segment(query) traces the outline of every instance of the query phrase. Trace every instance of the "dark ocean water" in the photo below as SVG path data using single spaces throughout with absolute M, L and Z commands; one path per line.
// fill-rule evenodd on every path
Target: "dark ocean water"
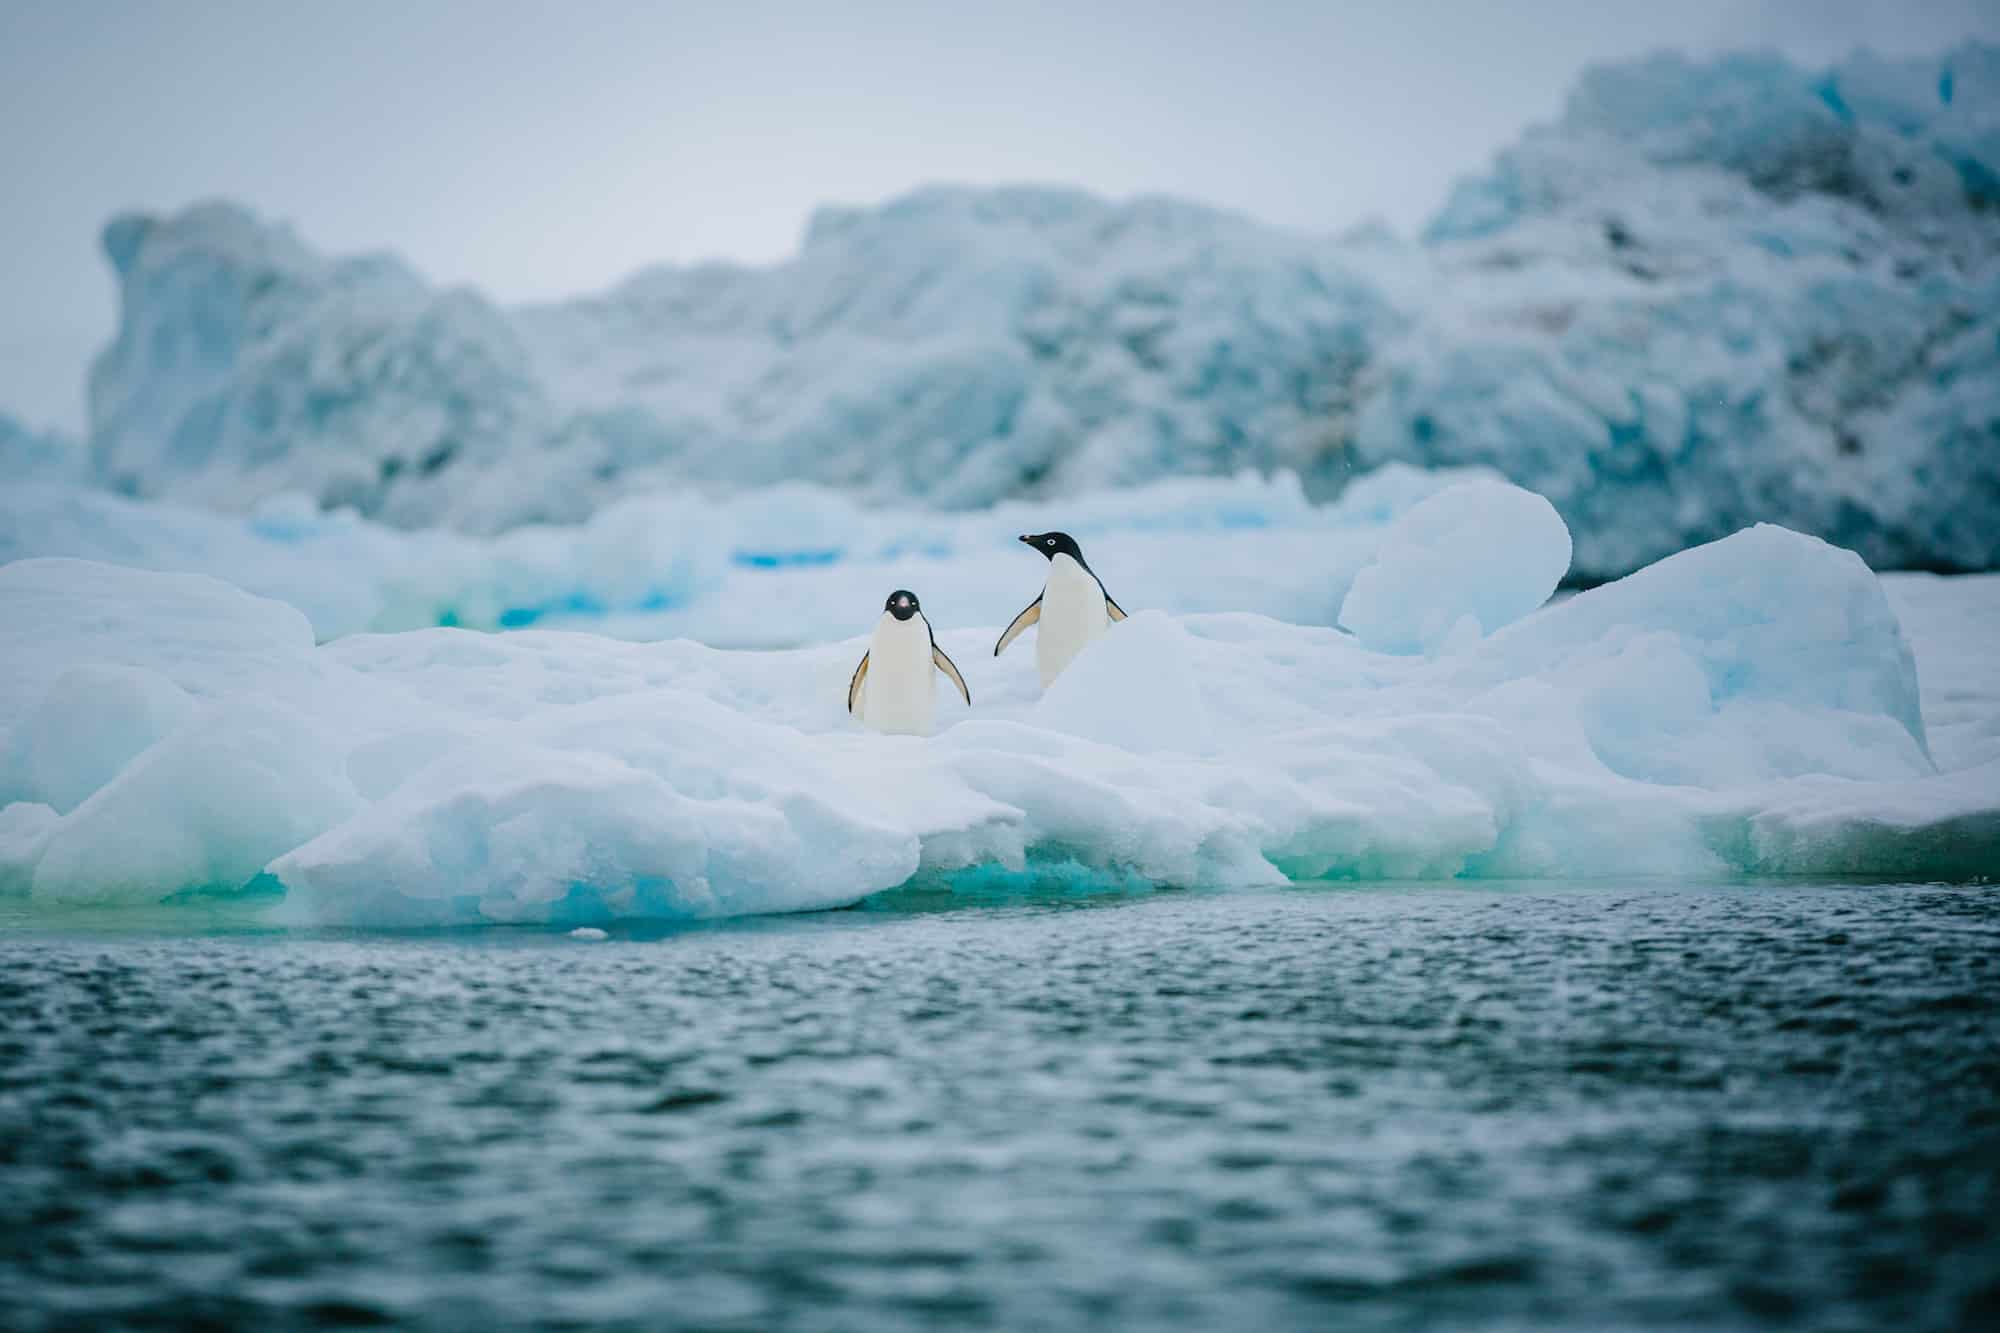
M 2000 889 L 1974 886 L 1351 887 L 988 903 L 895 894 L 862 910 L 580 941 L 521 929 L 419 936 L 259 932 L 190 916 L 117 931 L 12 919 L 0 925 L 0 1324 L 8 1328 L 389 1325 L 417 1328 L 1658 1328 L 1935 1329 L 2000 1327 Z

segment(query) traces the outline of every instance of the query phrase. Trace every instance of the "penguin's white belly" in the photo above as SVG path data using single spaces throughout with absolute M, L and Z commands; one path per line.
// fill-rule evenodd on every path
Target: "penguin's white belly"
M 1036 660 L 1042 685 L 1046 689 L 1088 643 L 1105 632 L 1110 621 L 1102 588 L 1091 574 L 1065 553 L 1053 558 L 1043 594 L 1041 611 L 1037 627 Z
M 934 730 L 935 702 L 931 638 L 928 626 L 920 616 L 900 622 L 885 613 L 871 640 L 868 674 L 863 684 L 859 711 L 864 724 L 878 731 L 900 734 L 929 735 Z

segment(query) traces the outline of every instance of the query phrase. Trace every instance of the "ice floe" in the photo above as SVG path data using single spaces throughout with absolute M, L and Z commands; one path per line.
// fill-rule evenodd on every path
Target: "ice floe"
M 1349 634 L 1246 612 L 1172 614 L 1138 605 L 1043 695 L 1029 655 L 989 656 L 1000 618 L 936 623 L 979 703 L 924 739 L 864 733 L 845 712 L 844 687 L 880 593 L 851 607 L 852 637 L 799 649 L 755 652 L 536 629 L 496 635 L 446 627 L 318 642 L 302 613 L 207 577 L 46 558 L 0 566 L 0 889 L 48 909 L 250 888 L 281 895 L 270 910 L 287 921 L 372 924 L 532 922 L 598 926 L 621 917 L 711 916 L 834 907 L 911 880 L 1046 872 L 1219 888 L 1293 877 L 1883 875 L 1990 875 L 2000 851 L 2000 685 L 1974 665 L 1996 646 L 2000 580 L 1881 581 L 1853 554 L 1769 525 L 1666 559 L 1630 578 L 1514 615 L 1525 563 L 1496 557 L 1438 594 L 1473 615 L 1444 653 L 1379 653 Z M 999 550 L 975 556 L 1015 583 L 1034 579 Z M 1515 550 L 1541 551 L 1531 518 Z

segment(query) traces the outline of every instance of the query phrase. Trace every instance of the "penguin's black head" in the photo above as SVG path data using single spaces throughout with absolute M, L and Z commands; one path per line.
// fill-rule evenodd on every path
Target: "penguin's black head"
M 919 601 L 915 594 L 907 590 L 897 590 L 889 595 L 885 603 L 885 611 L 900 621 L 906 621 L 919 612 L 920 608 Z
M 1080 548 L 1072 537 L 1062 532 L 1048 532 L 1021 535 L 1018 539 L 1051 560 L 1058 554 L 1066 554 L 1082 565 L 1083 559 Z

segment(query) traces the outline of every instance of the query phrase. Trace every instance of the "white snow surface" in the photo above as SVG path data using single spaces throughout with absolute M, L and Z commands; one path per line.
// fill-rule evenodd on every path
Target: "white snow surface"
M 1053 874 L 1221 888 L 1301 877 L 1874 875 L 1974 877 L 2000 866 L 2000 681 L 1979 666 L 2000 643 L 2000 579 L 1879 581 L 1854 554 L 1765 525 L 1665 560 L 1631 577 L 1544 607 L 1435 657 L 1375 653 L 1349 635 L 1242 612 L 1176 615 L 1136 607 L 1043 695 L 1029 654 L 989 655 L 1000 623 L 939 630 L 978 706 L 942 708 L 933 738 L 875 736 L 846 716 L 843 694 L 877 601 L 856 606 L 854 637 L 803 649 L 758 652 L 540 630 L 495 635 L 445 627 L 317 642 L 304 614 L 208 577 L 45 558 L 0 566 L 0 888 L 40 911 L 216 892 L 273 894 L 279 920 L 378 925 L 521 922 L 600 926 L 625 917 L 699 917 L 833 907 L 906 882 Z
M 288 492 L 400 526 L 489 534 L 534 523 L 576 523 L 642 493 L 747 490 L 795 480 L 839 489 L 868 504 L 913 500 L 948 509 L 1075 495 L 1185 474 L 1295 473 L 1315 500 L 1388 461 L 1489 467 L 1551 499 L 1576 537 L 1575 572 L 1606 578 L 1758 520 L 1780 521 L 1859 551 L 1877 567 L 2000 567 L 2000 47 L 1970 44 L 1933 58 L 1802 70 L 1774 56 L 1658 57 L 1587 73 L 1557 123 L 1532 131 L 1454 194 L 1419 240 L 1299 235 L 1172 199 L 1103 200 L 1074 190 L 930 188 L 872 209 L 823 209 L 793 259 L 768 267 L 659 267 L 586 299 L 506 310 L 467 290 L 435 290 L 393 257 L 329 258 L 231 204 L 113 220 L 103 238 L 121 290 L 121 327 L 90 377 L 90 473 L 108 490 L 244 514 Z

